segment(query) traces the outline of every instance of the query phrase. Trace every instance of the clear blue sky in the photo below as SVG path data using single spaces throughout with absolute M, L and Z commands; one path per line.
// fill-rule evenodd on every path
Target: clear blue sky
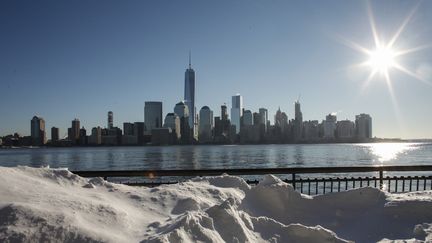
M 163 113 L 172 112 L 174 105 L 183 98 L 184 73 L 188 60 L 188 51 L 192 49 L 192 65 L 196 72 L 196 98 L 197 110 L 207 104 L 217 116 L 224 101 L 230 108 L 232 95 L 239 93 L 243 95 L 245 108 L 256 111 L 261 107 L 268 108 L 271 121 L 279 105 L 292 119 L 294 114 L 294 101 L 300 94 L 304 120 L 322 120 L 329 112 L 338 112 L 338 119 L 354 119 L 355 114 L 368 113 L 373 117 L 373 135 L 383 137 L 432 138 L 432 87 L 397 70 L 390 71 L 395 96 L 398 104 L 396 112 L 384 78 L 379 75 L 363 90 L 363 82 L 371 71 L 367 68 L 354 68 L 350 66 L 368 59 L 365 55 L 343 44 L 340 39 L 345 38 L 372 49 L 374 45 L 368 17 L 366 1 L 304 1 L 118 1 L 97 0 L 89 1 L 19 1 L 5 0 L 0 2 L 0 85 L 1 91 L 0 114 L 0 136 L 16 131 L 24 135 L 30 134 L 30 120 L 35 113 L 46 120 L 47 131 L 53 126 L 60 127 L 62 135 L 76 116 L 87 129 L 98 125 L 106 126 L 107 111 L 113 110 L 115 125 L 122 127 L 123 122 L 144 121 L 144 101 L 157 100 L 163 101 Z M 389 40 L 418 1 L 370 1 L 380 37 Z M 432 43 L 432 1 L 423 1 L 395 45 L 401 49 Z M 404 56 L 400 61 L 404 66 L 415 72 L 420 71 L 423 78 L 432 81 L 432 48 Z

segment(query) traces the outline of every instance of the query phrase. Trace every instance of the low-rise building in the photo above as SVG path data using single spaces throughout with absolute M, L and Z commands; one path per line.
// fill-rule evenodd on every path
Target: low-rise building
M 151 133 L 152 133 L 151 141 L 152 145 L 169 145 L 173 144 L 174 141 L 173 140 L 174 136 L 171 128 L 154 128 L 156 129 L 152 129 Z
M 138 136 L 132 135 L 123 135 L 122 138 L 121 144 L 124 145 L 137 145 L 138 143 Z

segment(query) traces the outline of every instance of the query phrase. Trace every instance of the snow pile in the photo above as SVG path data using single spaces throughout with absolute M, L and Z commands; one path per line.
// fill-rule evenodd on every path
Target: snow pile
M 216 177 L 197 178 L 186 182 L 174 185 L 165 185 L 154 188 L 134 187 L 110 183 L 99 178 L 87 179 L 71 174 L 68 170 L 21 167 L 10 168 L 0 167 L 0 242 L 44 242 L 49 241 L 72 242 L 261 242 L 372 242 L 377 241 L 390 242 L 394 239 L 406 239 L 426 241 L 432 241 L 432 191 L 401 194 L 388 194 L 374 188 L 365 188 L 344 192 L 312 197 L 299 194 L 289 185 L 271 175 L 265 176 L 261 183 L 252 187 L 239 177 L 224 175 Z

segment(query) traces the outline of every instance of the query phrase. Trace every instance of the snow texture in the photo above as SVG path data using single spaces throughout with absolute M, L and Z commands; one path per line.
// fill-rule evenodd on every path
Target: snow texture
M 163 185 L 155 188 L 133 187 L 107 182 L 100 178 L 85 179 L 73 174 L 65 169 L 18 167 L 10 168 L 0 167 L 0 242 L 351 242 L 432 242 L 432 191 L 416 192 L 401 194 L 389 194 L 373 188 L 363 188 L 342 192 L 311 197 L 298 193 L 289 185 L 272 175 L 268 175 L 256 186 L 249 186 L 242 178 L 226 175 L 212 177 L 198 178 L 182 183 L 171 185 Z

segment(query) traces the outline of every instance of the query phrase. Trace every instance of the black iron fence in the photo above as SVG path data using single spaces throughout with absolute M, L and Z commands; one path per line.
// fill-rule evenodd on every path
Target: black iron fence
M 73 171 L 71 172 L 84 177 L 102 177 L 105 179 L 126 178 L 126 181 L 116 180 L 119 182 L 130 185 L 143 186 L 157 186 L 163 184 L 170 184 L 179 182 L 187 178 L 199 176 L 214 176 L 224 174 L 250 177 L 251 176 L 261 176 L 267 174 L 280 175 L 283 179 L 286 182 L 291 184 L 294 188 L 302 193 L 312 195 L 323 194 L 367 186 L 374 187 L 391 192 L 403 192 L 425 190 L 432 190 L 432 165 L 417 165 L 415 166 L 370 166 L 348 167 L 307 167 L 285 168 L 262 168 L 240 169 L 212 169 L 190 170 L 128 170 L 106 171 Z M 249 184 L 255 184 L 260 181 L 257 179 L 245 179 Z M 367 174 L 364 176 L 356 176 L 342 177 L 351 174 Z M 397 173 L 408 174 L 410 175 L 393 175 Z M 394 174 L 385 176 L 384 173 L 389 173 Z M 169 178 L 169 180 L 163 180 L 163 178 Z M 135 181 L 130 179 L 135 177 Z M 415 174 L 420 172 L 422 175 Z

